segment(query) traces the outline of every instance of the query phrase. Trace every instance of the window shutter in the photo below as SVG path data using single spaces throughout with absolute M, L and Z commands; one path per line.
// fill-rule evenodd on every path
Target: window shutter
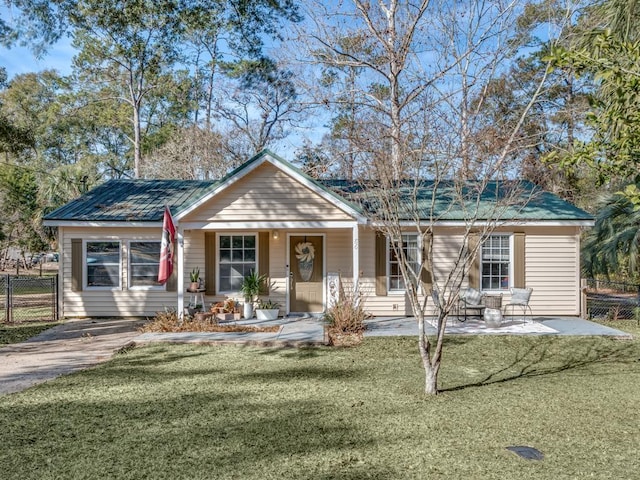
M 72 283 L 71 290 L 75 292 L 83 291 L 83 246 L 82 239 L 71 239 L 71 265 Z
M 514 250 L 513 254 L 514 262 L 514 269 L 513 267 L 514 274 L 513 287 L 518 288 L 526 288 L 525 269 L 525 233 L 521 232 L 516 232 L 513 234 L 514 238 Z
M 266 290 L 263 294 L 265 295 L 269 295 L 269 279 L 270 275 L 269 268 L 269 242 L 270 232 L 260 232 L 258 239 L 259 256 L 258 273 L 261 275 L 266 275 L 267 279 L 267 285 L 265 286 Z
M 423 236 L 422 255 L 422 262 L 421 273 L 420 277 L 424 293 L 429 295 L 432 291 L 433 285 L 432 270 L 432 266 L 429 257 L 429 252 L 432 240 L 432 234 L 427 236 Z
M 386 245 L 386 239 L 385 235 L 377 231 L 375 243 L 375 264 L 376 286 L 376 296 L 387 296 L 387 266 L 386 262 L 387 258 Z
M 476 252 L 473 262 L 469 265 L 468 280 L 469 287 L 480 290 L 480 271 L 481 267 L 480 262 L 481 253 L 479 244 L 480 242 L 480 233 L 470 233 L 468 237 L 468 248 L 470 253 Z
M 216 290 L 215 280 L 216 276 L 216 238 L 214 232 L 205 232 L 205 281 L 206 295 L 216 295 Z

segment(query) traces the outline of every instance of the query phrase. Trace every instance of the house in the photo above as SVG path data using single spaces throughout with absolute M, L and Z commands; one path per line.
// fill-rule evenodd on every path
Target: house
M 377 234 L 374 223 L 354 199 L 367 191 L 348 182 L 314 180 L 269 151 L 263 151 L 219 181 L 156 180 L 111 180 L 47 215 L 44 224 L 58 229 L 60 268 L 60 311 L 62 317 L 151 316 L 167 307 L 181 310 L 190 300 L 187 290 L 190 270 L 198 267 L 204 282 L 206 303 L 219 301 L 229 296 L 239 299 L 238 289 L 243 277 L 252 270 L 269 275 L 270 299 L 281 303 L 281 314 L 323 313 L 332 292 L 328 285 L 338 276 L 357 283 L 365 296 L 365 309 L 375 315 L 412 315 L 389 239 Z M 535 290 L 530 304 L 535 315 L 580 315 L 580 230 L 593 224 L 591 215 L 544 191 L 514 214 L 515 221 L 503 222 L 483 244 L 475 264 L 469 267 L 468 284 L 507 295 L 510 286 L 528 286 Z M 451 210 L 434 220 L 432 241 L 434 268 L 446 269 L 462 239 L 464 212 Z M 164 206 L 169 205 L 177 228 L 177 246 L 175 272 L 165 286 L 156 283 Z M 419 260 L 421 253 L 418 237 L 408 229 L 403 241 L 410 257 Z M 496 194 L 490 191 L 487 202 Z

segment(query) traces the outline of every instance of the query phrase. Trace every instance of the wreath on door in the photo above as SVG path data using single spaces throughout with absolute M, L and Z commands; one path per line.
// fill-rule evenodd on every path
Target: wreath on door
M 310 281 L 313 271 L 313 266 L 315 255 L 315 248 L 311 242 L 299 242 L 295 247 L 296 257 L 298 261 L 298 271 L 303 281 Z

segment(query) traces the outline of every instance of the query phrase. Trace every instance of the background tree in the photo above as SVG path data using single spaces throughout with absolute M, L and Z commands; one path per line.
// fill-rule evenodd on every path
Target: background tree
M 585 26 L 573 49 L 561 46 L 552 50 L 550 57 L 554 59 L 554 65 L 559 68 L 570 68 L 576 77 L 587 76 L 593 77 L 596 83 L 589 99 L 591 110 L 586 120 L 594 133 L 587 140 L 576 138 L 574 153 L 561 160 L 561 166 L 570 169 L 585 165 L 597 174 L 600 185 L 615 185 L 620 182 L 630 181 L 637 184 L 640 143 L 640 131 L 638 127 L 640 100 L 640 30 L 638 26 L 640 18 L 640 5 L 634 1 L 607 0 L 593 5 L 583 11 L 580 21 Z
M 7 247 L 13 247 L 20 251 L 23 261 L 27 252 L 37 252 L 47 249 L 51 239 L 46 237 L 41 225 L 42 210 L 38 201 L 38 191 L 36 177 L 32 171 L 24 168 L 3 164 L 0 170 L 0 208 L 2 212 L 2 220 L 3 257 L 6 258 Z
M 221 135 L 196 126 L 192 126 L 187 128 L 175 130 L 171 139 L 145 157 L 141 166 L 141 175 L 146 178 L 158 179 L 163 178 L 171 179 L 175 178 L 192 179 L 216 179 L 224 176 L 233 164 L 229 162 L 226 156 L 225 141 Z
M 28 130 L 15 125 L 7 115 L 0 96 L 0 154 L 5 154 L 5 162 L 8 158 L 8 154 L 14 154 L 33 146 L 33 139 Z M 6 70 L 0 66 L 0 89 L 5 89 L 7 86 L 7 81 Z
M 9 3 L 18 8 L 15 24 L 0 24 L 0 38 L 6 45 L 21 41 L 42 49 L 65 33 L 72 35 L 74 45 L 81 51 L 74 61 L 78 80 L 84 82 L 84 89 L 93 92 L 92 101 L 127 105 L 129 126 L 118 126 L 132 145 L 131 159 L 133 176 L 138 176 L 140 163 L 146 143 L 150 148 L 159 146 L 157 141 L 149 140 L 150 131 L 155 136 L 159 132 L 153 129 L 155 117 L 162 112 L 154 107 L 171 105 L 171 98 L 177 90 L 176 77 L 172 74 L 176 65 L 189 65 L 188 41 L 197 38 L 198 52 L 195 72 L 201 76 L 201 65 L 205 64 L 212 72 L 208 77 L 206 101 L 210 103 L 215 82 L 213 76 L 218 61 L 224 56 L 227 62 L 248 58 L 260 58 L 264 35 L 277 36 L 279 21 L 284 20 L 298 21 L 297 9 L 291 0 L 260 0 L 249 2 L 220 2 L 216 0 L 191 0 L 183 3 L 173 0 L 152 1 L 146 0 L 123 0 L 115 2 L 106 2 L 102 0 L 66 0 L 52 4 L 35 0 L 14 0 Z M 199 112 L 199 103 L 202 98 L 201 83 L 198 78 L 181 104 L 174 102 L 172 108 L 179 104 L 189 112 Z M 152 95 L 161 100 L 148 106 Z M 208 124 L 211 118 L 211 110 L 206 110 Z M 203 52 L 210 56 L 207 62 L 203 56 Z M 224 45 L 226 52 L 219 49 L 220 44 Z
M 237 165 L 265 148 L 274 148 L 278 141 L 286 137 L 288 128 L 298 120 L 301 110 L 296 102 L 297 94 L 292 79 L 292 73 L 281 69 L 272 61 L 266 58 L 262 58 L 256 61 L 243 61 L 222 65 L 226 79 L 217 96 L 214 108 L 217 116 L 222 119 L 226 128 L 221 129 L 222 137 L 226 139 L 226 147 L 230 162 Z
M 591 278 L 602 276 L 625 280 L 629 279 L 637 281 L 640 275 L 640 211 L 629 197 L 623 192 L 601 195 L 597 207 L 595 226 L 586 233 L 582 252 L 582 260 L 584 273 Z

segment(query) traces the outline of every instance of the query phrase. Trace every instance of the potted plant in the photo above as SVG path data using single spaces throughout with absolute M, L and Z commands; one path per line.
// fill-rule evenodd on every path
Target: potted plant
M 277 318 L 279 313 L 279 309 L 280 305 L 278 303 L 274 302 L 270 300 L 260 302 L 256 309 L 256 315 L 258 320 L 273 320 Z
M 253 317 L 253 303 L 261 292 L 262 292 L 264 284 L 266 280 L 266 275 L 258 275 L 258 273 L 252 270 L 250 274 L 246 276 L 243 280 L 240 291 L 244 298 L 244 318 L 248 319 Z
M 191 271 L 190 275 L 190 279 L 191 283 L 189 289 L 191 291 L 197 291 L 199 288 L 199 274 L 200 272 L 198 266 Z

